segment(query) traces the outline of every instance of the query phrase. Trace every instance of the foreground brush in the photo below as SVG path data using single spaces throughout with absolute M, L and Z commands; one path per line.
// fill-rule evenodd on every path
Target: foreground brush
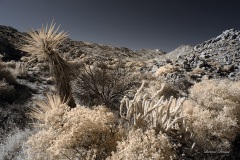
M 55 80 L 56 84 L 56 88 L 60 97 L 62 102 L 67 102 L 70 107 L 72 108 L 76 107 L 76 105 L 72 96 L 71 91 L 71 87 L 70 82 L 71 72 L 68 72 L 72 69 L 70 67 L 64 59 L 60 57 L 60 56 L 56 51 L 57 46 L 67 38 L 67 34 L 64 31 L 58 32 L 59 27 L 55 29 L 55 24 L 51 23 L 50 27 L 43 27 L 37 31 L 31 30 L 27 31 L 28 35 L 25 36 L 25 41 L 28 43 L 25 45 L 23 45 L 22 50 L 27 52 L 31 54 L 34 54 L 38 56 L 44 56 L 49 62 L 51 73 Z

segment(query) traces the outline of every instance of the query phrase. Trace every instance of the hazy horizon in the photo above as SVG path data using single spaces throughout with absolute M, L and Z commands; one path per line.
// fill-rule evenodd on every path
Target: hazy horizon
M 102 44 L 109 44 L 113 46 L 126 47 L 133 50 L 146 49 L 158 49 L 169 52 L 181 45 L 195 45 L 219 35 L 225 30 L 233 28 L 240 30 L 240 21 L 237 19 L 240 14 L 238 7 L 238 2 L 232 1 L 225 1 L 221 0 L 216 2 L 208 1 L 192 1 L 188 0 L 180 1 L 175 0 L 165 1 L 149 0 L 151 1 L 135 0 L 128 1 L 126 0 L 118 0 L 114 1 L 108 0 L 104 0 L 100 1 L 94 0 L 83 1 L 83 0 L 76 1 L 72 0 L 66 1 L 58 1 L 54 0 L 48 1 L 44 0 L 40 1 L 22 0 L 23 1 L 5 0 L 0 0 L 0 25 L 10 26 L 22 32 L 29 28 L 38 29 L 43 25 L 50 24 L 53 19 L 57 24 L 61 24 L 60 30 L 64 30 L 69 33 L 71 39 L 79 41 L 85 41 Z

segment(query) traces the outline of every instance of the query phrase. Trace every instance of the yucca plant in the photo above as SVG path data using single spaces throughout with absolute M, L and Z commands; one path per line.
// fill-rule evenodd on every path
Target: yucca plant
M 56 87 L 58 93 L 60 97 L 62 102 L 67 102 L 68 100 L 68 105 L 72 108 L 76 107 L 76 105 L 71 92 L 70 78 L 71 76 L 71 69 L 67 62 L 62 58 L 60 56 L 57 52 L 56 50 L 58 45 L 63 42 L 67 38 L 67 34 L 63 31 L 59 32 L 58 33 L 59 27 L 55 28 L 56 24 L 52 23 L 49 27 L 47 25 L 46 27 L 42 26 L 42 28 L 36 31 L 32 29 L 29 30 L 24 38 L 27 44 L 22 46 L 22 50 L 35 55 L 44 57 L 48 60 L 50 67 L 50 72 L 54 78 L 55 79 Z

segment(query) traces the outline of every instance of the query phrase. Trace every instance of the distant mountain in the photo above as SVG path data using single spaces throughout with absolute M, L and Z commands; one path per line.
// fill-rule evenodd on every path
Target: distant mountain
M 85 61 L 92 62 L 100 60 L 106 61 L 121 60 L 125 62 L 136 62 L 140 61 L 144 65 L 139 68 L 141 71 L 154 73 L 159 67 L 170 63 L 179 67 L 183 74 L 189 73 L 191 75 L 196 73 L 191 73 L 196 68 L 204 70 L 203 74 L 199 74 L 197 79 L 199 80 L 203 77 L 214 78 L 229 78 L 233 80 L 238 80 L 240 76 L 240 31 L 233 29 L 225 31 L 220 35 L 195 46 L 187 45 L 182 45 L 168 53 L 162 51 L 158 49 L 154 50 L 145 49 L 134 51 L 124 47 L 114 47 L 109 45 L 105 45 L 81 41 L 74 41 L 69 39 L 59 46 L 59 51 L 67 61 L 73 61 L 85 59 Z M 4 26 L 0 26 L 0 53 L 3 57 L 3 59 L 10 60 L 18 60 L 25 54 L 17 49 L 25 43 L 22 38 L 25 33 L 22 33 L 11 27 Z
M 188 45 L 182 45 L 172 51 L 166 54 L 165 57 L 169 59 L 174 60 L 180 57 L 181 56 L 187 56 L 188 54 L 193 52 L 194 46 Z
M 83 54 L 89 57 L 94 57 L 98 59 L 104 59 L 109 60 L 107 59 L 121 58 L 123 61 L 125 58 L 136 59 L 142 59 L 140 60 L 153 58 L 161 55 L 166 53 L 162 51 L 157 49 L 155 50 L 144 49 L 135 51 L 129 49 L 125 47 L 116 47 L 109 45 L 105 45 L 87 42 L 81 41 L 74 41 L 70 39 L 69 39 L 59 46 L 59 50 L 62 54 L 67 53 L 71 56 L 68 57 L 72 59 L 79 57 Z M 25 42 L 21 39 L 25 33 L 22 33 L 11 27 L 5 26 L 1 26 L 0 24 L 0 37 L 2 40 L 1 39 L 0 44 L 1 46 L 1 42 L 7 43 L 17 48 L 17 47 L 21 47 L 24 43 Z M 4 57 L 3 52 L 5 51 L 0 48 L 0 52 Z M 9 56 L 6 53 L 5 54 L 5 56 Z

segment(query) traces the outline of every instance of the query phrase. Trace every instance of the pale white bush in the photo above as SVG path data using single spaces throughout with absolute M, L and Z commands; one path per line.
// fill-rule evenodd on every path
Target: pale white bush
M 221 110 L 226 106 L 237 106 L 240 104 L 240 100 L 239 95 L 240 97 L 240 92 L 239 85 L 240 87 L 240 82 L 232 82 L 229 80 L 205 80 L 203 81 L 195 84 L 190 90 L 190 98 L 194 100 L 202 106 L 202 107 L 212 109 Z M 238 113 L 240 111 L 240 107 L 239 109 Z
M 219 150 L 230 150 L 230 147 L 231 143 L 235 138 L 237 134 L 236 131 L 237 131 L 239 127 L 238 127 L 236 119 L 230 116 L 224 111 L 220 111 L 218 112 L 207 109 L 204 109 L 200 106 L 193 102 L 184 102 L 186 103 L 190 103 L 191 106 L 187 106 L 190 104 L 184 104 L 184 107 L 186 107 L 185 111 L 185 115 L 188 119 L 189 122 L 187 123 L 189 128 L 194 134 L 194 138 L 196 142 L 197 146 L 199 146 L 204 150 L 214 150 L 212 151 Z
M 177 67 L 170 64 L 166 64 L 168 65 L 162 66 L 157 70 L 155 74 L 157 77 L 167 75 L 165 74 L 171 73 L 178 70 L 178 68 Z
M 59 97 L 54 97 L 48 96 L 48 103 L 37 103 L 42 108 L 36 109 L 32 112 L 32 116 L 40 120 L 42 129 L 37 133 L 30 138 L 27 143 L 28 145 L 27 154 L 28 152 L 28 159 L 40 160 L 49 159 L 71 159 L 78 158 L 83 159 L 98 158 L 103 159 L 110 155 L 110 154 L 116 147 L 116 141 L 120 140 L 121 136 L 113 131 L 113 126 L 115 119 L 113 113 L 103 106 L 99 106 L 93 109 L 86 108 L 82 106 L 77 106 L 76 108 L 70 109 L 66 104 L 62 104 Z
M 202 150 L 214 150 L 212 151 L 220 150 L 231 151 L 231 144 L 234 140 L 239 132 L 240 126 L 239 128 L 240 102 L 239 98 L 240 96 L 240 82 L 233 82 L 226 80 L 205 80 L 201 82 L 194 85 L 190 91 L 190 95 L 189 100 L 185 101 L 183 105 L 184 114 L 188 120 L 187 121 L 187 125 L 189 129 L 194 133 L 194 138 L 198 147 Z
M 160 160 L 170 160 L 174 158 L 174 152 L 173 148 L 166 135 L 162 134 L 157 134 L 156 135 L 155 130 L 151 129 L 144 132 L 140 129 L 136 129 L 138 130 L 131 130 L 128 135 L 126 139 L 121 142 L 118 143 L 117 150 L 115 153 L 113 152 L 111 157 L 108 158 L 108 160 L 141 160 L 145 159 Z

